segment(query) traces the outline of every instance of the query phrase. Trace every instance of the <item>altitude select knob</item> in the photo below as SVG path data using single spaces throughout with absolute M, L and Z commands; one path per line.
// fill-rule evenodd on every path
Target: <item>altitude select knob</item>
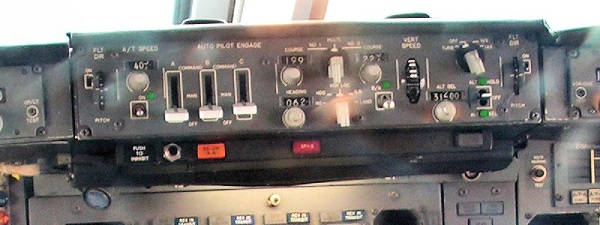
M 302 73 L 300 69 L 296 67 L 284 67 L 281 73 L 281 80 L 284 85 L 289 86 L 296 86 L 300 84 L 303 78 Z
M 365 83 L 376 83 L 380 80 L 382 75 L 382 71 L 381 67 L 377 64 L 364 64 L 361 68 L 359 73 L 361 80 Z
M 126 79 L 127 87 L 128 87 L 130 91 L 144 91 L 148 88 L 149 84 L 150 81 L 148 76 L 145 72 L 139 71 L 130 72 Z
M 451 122 L 454 118 L 456 116 L 457 110 L 453 103 L 449 101 L 445 100 L 444 100 L 435 105 L 433 110 L 433 114 L 436 120 L 440 121 L 441 122 Z

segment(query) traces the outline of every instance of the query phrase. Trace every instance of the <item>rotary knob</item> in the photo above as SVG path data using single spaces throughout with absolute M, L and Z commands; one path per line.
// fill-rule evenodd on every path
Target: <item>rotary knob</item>
M 483 62 L 484 58 L 484 52 L 480 46 L 466 43 L 459 48 L 456 55 L 458 65 L 466 72 L 468 72 L 477 75 L 485 73 L 485 67 Z
M 148 76 L 145 72 L 139 71 L 130 72 L 126 79 L 127 86 L 130 91 L 132 92 L 137 91 L 144 91 L 148 88 L 149 84 L 150 81 Z
M 299 85 L 302 81 L 303 75 L 302 77 L 302 73 L 300 69 L 296 67 L 284 67 L 281 73 L 281 79 L 282 83 L 286 86 L 295 86 Z
M 360 75 L 361 80 L 365 83 L 376 83 L 380 80 L 382 75 L 382 71 L 381 67 L 377 64 L 364 64 L 360 69 L 359 75 Z
M 284 125 L 289 128 L 298 128 L 303 126 L 306 120 L 304 111 L 301 109 L 297 107 L 292 107 L 285 110 L 282 116 L 282 120 Z
M 455 106 L 452 102 L 445 100 L 441 102 L 440 102 L 434 106 L 433 113 L 434 118 L 438 121 L 443 122 L 451 122 L 454 118 L 457 112 L 457 110 Z

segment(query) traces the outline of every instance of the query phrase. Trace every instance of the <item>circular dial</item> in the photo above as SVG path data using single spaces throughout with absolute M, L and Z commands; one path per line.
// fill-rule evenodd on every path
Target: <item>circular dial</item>
M 441 102 L 440 102 L 434 106 L 433 110 L 433 114 L 435 119 L 441 122 L 449 122 L 453 120 L 457 112 L 457 110 L 453 103 L 449 101 L 445 100 Z
M 364 64 L 360 69 L 359 75 L 360 75 L 361 80 L 365 83 L 376 83 L 380 80 L 382 75 L 382 71 L 381 67 L 377 64 L 372 63 L 374 64 Z
M 302 127 L 306 120 L 304 111 L 301 109 L 297 107 L 292 107 L 285 110 L 282 116 L 282 121 L 285 126 L 289 128 L 297 128 Z
M 284 67 L 281 73 L 281 80 L 284 85 L 289 86 L 295 86 L 299 85 L 302 81 L 303 75 L 302 77 L 302 73 L 300 69 L 296 67 Z
M 127 86 L 130 91 L 144 91 L 148 88 L 149 84 L 150 81 L 148 76 L 145 72 L 139 71 L 130 72 L 126 79 Z

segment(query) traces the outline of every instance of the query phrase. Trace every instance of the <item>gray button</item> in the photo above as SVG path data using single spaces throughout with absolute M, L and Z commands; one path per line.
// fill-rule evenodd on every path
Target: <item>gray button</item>
M 228 216 L 209 216 L 208 219 L 208 225 L 231 225 L 231 218 Z
M 481 205 L 481 214 L 488 215 L 500 215 L 504 214 L 504 206 L 503 202 L 482 202 Z
M 571 204 L 587 204 L 588 202 L 588 190 L 571 190 Z
M 269 213 L 264 215 L 264 224 L 268 225 L 283 224 L 287 224 L 287 217 L 286 213 Z
M 493 223 L 492 218 L 470 218 L 468 221 L 468 225 L 493 225 Z
M 463 202 L 457 204 L 458 211 L 458 215 L 460 216 L 469 215 L 477 215 L 481 214 L 481 204 L 478 202 Z
M 472 147 L 482 147 L 484 144 L 484 137 L 482 133 L 461 133 L 456 136 L 456 146 L 461 147 L 467 148 Z
M 342 214 L 338 211 L 323 211 L 321 212 L 320 213 L 320 222 L 323 223 L 342 222 Z

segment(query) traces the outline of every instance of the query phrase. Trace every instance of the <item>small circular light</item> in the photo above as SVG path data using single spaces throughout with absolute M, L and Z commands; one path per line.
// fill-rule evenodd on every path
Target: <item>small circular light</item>
M 485 77 L 478 77 L 477 80 L 478 85 L 486 85 L 488 81 L 489 80 Z
M 149 91 L 146 95 L 147 100 L 154 100 L 156 98 L 156 94 L 155 93 L 150 91 L 150 93 Z
M 109 207 L 111 203 L 111 198 L 109 194 L 105 191 L 101 189 L 97 189 L 93 188 L 94 189 L 86 189 L 83 194 L 84 201 L 85 201 L 87 205 L 95 209 L 99 209 L 100 210 L 105 209 Z
M 489 110 L 480 110 L 479 112 L 479 116 L 483 118 L 485 118 L 489 117 L 490 113 L 489 114 Z
M 391 87 L 392 86 L 390 81 L 382 81 L 381 86 L 383 89 L 390 89 Z
M 6 212 L 2 210 L 1 212 L 0 210 L 0 225 L 9 225 L 10 223 L 10 217 L 7 212 Z

